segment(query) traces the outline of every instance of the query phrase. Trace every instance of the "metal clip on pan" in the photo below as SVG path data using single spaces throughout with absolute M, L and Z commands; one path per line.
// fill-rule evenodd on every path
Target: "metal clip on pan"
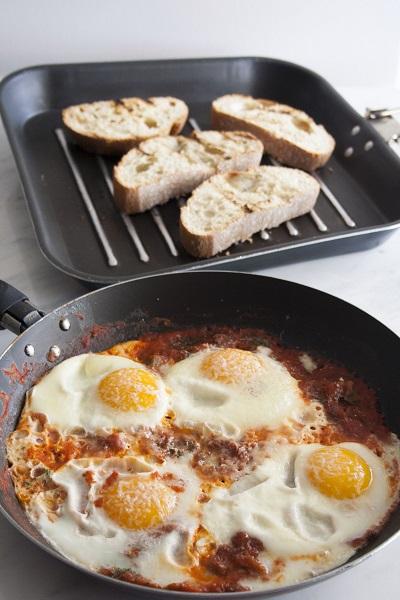
M 390 117 L 398 113 L 400 113 L 400 107 L 395 108 L 372 109 L 368 108 L 366 110 L 366 118 L 370 120 L 375 120 Z
M 400 115 L 400 107 L 391 108 L 373 109 L 367 108 L 365 114 L 366 119 L 372 121 L 374 126 L 384 138 L 388 146 L 400 157 L 400 125 L 399 120 L 393 118 L 396 114 Z

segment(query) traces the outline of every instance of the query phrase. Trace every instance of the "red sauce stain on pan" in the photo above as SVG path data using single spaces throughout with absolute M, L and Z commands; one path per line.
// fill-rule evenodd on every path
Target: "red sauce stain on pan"
M 0 391 L 0 401 L 1 405 L 0 422 L 0 429 L 2 425 L 2 422 L 7 415 L 10 401 L 10 395 L 3 391 Z
M 115 331 L 126 327 L 125 323 L 121 321 L 115 323 L 109 324 L 101 324 L 103 325 L 96 324 L 92 325 L 83 336 L 80 342 L 82 346 L 86 351 L 90 346 L 90 342 L 94 339 L 101 338 L 107 336 L 111 331 Z
M 3 497 L 7 496 L 11 497 L 11 489 L 12 491 L 12 497 L 15 497 L 15 494 L 13 490 L 11 485 L 10 478 L 7 467 L 4 467 L 0 472 L 0 493 Z
M 32 369 L 32 365 L 25 363 L 20 370 L 15 363 L 12 363 L 10 367 L 2 369 L 3 374 L 8 378 L 11 384 L 21 384 L 21 385 L 25 384 L 27 377 L 31 373 Z

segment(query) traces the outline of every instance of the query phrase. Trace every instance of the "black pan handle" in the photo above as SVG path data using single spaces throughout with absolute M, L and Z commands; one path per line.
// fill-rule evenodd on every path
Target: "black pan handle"
M 30 303 L 26 295 L 4 281 L 0 280 L 0 329 L 7 329 L 16 334 L 22 333 L 24 330 L 44 316 L 43 312 L 39 310 Z

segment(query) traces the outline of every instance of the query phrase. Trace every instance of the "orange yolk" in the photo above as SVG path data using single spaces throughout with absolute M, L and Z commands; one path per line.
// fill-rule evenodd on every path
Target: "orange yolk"
M 368 489 L 372 481 L 372 473 L 370 467 L 360 455 L 353 451 L 342 447 L 334 446 L 329 446 L 316 451 L 309 457 L 308 464 L 307 475 L 312 484 L 323 494 L 328 497 L 342 500 L 347 499 L 357 498 Z
M 122 527 L 132 530 L 140 530 L 157 526 L 164 522 L 176 506 L 176 495 L 173 490 L 159 480 L 144 476 L 134 475 L 128 479 L 118 480 L 103 491 L 102 496 L 102 507 L 110 519 Z
M 203 360 L 201 364 L 201 372 L 210 379 L 227 384 L 236 384 L 253 379 L 262 368 L 262 361 L 260 357 L 251 352 L 238 349 L 227 348 L 214 351 L 207 355 Z
M 126 412 L 131 411 L 142 411 L 153 407 L 157 398 L 157 382 L 154 376 L 146 370 L 138 368 L 123 368 L 110 373 L 101 380 L 98 389 L 101 400 L 107 405 L 114 409 Z

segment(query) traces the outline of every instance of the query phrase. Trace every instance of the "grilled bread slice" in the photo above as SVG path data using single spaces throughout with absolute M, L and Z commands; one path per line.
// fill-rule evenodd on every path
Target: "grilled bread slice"
M 262 166 L 246 171 L 215 175 L 197 188 L 181 210 L 180 223 L 180 232 L 182 244 L 190 255 L 205 258 L 210 257 L 226 249 L 234 243 L 247 240 L 253 234 L 265 228 L 273 228 L 290 219 L 308 213 L 315 204 L 319 191 L 319 185 L 313 177 L 303 171 L 285 167 Z
M 62 118 L 64 125 L 78 145 L 87 151 L 101 154 L 114 155 L 124 154 L 144 140 L 161 135 L 178 135 L 183 128 L 188 116 L 188 107 L 183 101 L 172 97 L 153 97 L 146 100 L 139 98 L 128 98 L 117 100 L 100 101 L 68 107 L 62 111 Z
M 138 149 L 134 149 L 125 155 L 114 169 L 114 195 L 117 206 L 125 213 L 133 214 L 145 211 L 170 199 L 190 193 L 199 185 L 214 174 L 233 170 L 238 171 L 257 166 L 261 161 L 263 150 L 261 142 L 247 132 L 229 132 L 204 131 L 192 133 L 192 137 L 176 136 L 157 137 L 141 143 Z
M 312 171 L 324 165 L 329 159 L 335 147 L 335 141 L 322 125 L 317 125 L 312 118 L 302 111 L 270 100 L 262 99 L 256 99 L 250 96 L 232 94 L 223 96 L 213 101 L 212 106 L 212 127 L 224 130 L 241 129 L 254 134 L 261 140 L 264 146 L 264 151 L 283 164 L 302 169 Z

